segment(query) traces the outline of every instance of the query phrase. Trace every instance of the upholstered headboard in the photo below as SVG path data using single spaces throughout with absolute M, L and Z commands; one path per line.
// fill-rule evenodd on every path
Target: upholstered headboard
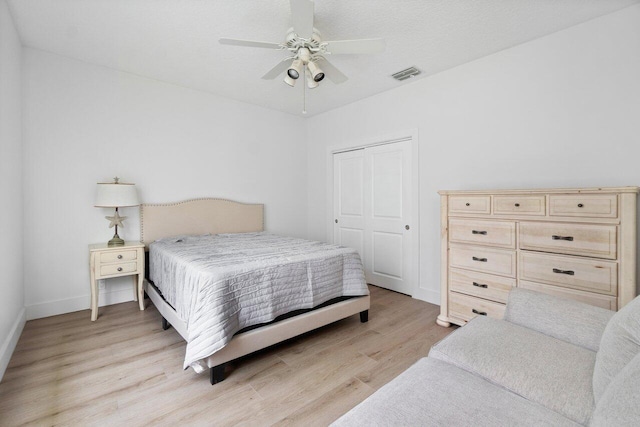
M 140 209 L 140 226 L 141 234 L 140 239 L 147 247 L 152 242 L 160 238 L 181 235 L 193 235 L 209 233 L 228 233 L 255 232 L 264 230 L 264 204 L 246 204 L 224 199 L 202 198 L 167 204 L 141 204 Z

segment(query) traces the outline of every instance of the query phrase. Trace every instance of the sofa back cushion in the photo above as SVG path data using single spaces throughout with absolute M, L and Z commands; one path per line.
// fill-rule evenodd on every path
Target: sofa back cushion
M 640 353 L 629 362 L 611 382 L 597 404 L 591 419 L 590 425 L 594 427 L 625 426 L 639 425 L 640 419 Z
M 640 297 L 637 297 L 614 315 L 605 328 L 597 355 L 594 370 L 593 383 L 594 397 L 597 405 L 611 382 L 620 372 L 640 351 Z

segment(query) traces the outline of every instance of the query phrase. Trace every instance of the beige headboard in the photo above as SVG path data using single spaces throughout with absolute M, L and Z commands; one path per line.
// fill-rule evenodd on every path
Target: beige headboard
M 264 230 L 264 204 L 245 204 L 224 199 L 202 198 L 167 204 L 141 204 L 140 209 L 140 226 L 141 234 L 140 239 L 147 247 L 152 242 L 160 238 L 186 234 L 191 235 L 210 233 L 228 233 L 255 232 Z

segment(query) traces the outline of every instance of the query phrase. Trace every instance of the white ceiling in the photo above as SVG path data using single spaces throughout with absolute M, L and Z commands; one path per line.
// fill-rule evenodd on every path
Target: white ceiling
M 24 45 L 87 62 L 294 114 L 301 115 L 303 85 L 288 86 L 280 79 L 264 80 L 260 77 L 287 55 L 282 51 L 220 45 L 217 40 L 222 37 L 282 42 L 291 24 L 287 0 L 7 0 Z M 422 76 L 430 75 L 640 2 L 633 0 L 315 0 L 315 26 L 326 40 L 384 37 L 387 43 L 386 52 L 376 55 L 343 55 L 331 57 L 331 62 L 351 78 L 346 83 L 336 85 L 325 79 L 318 88 L 307 92 L 308 117 L 411 82 L 397 82 L 389 75 L 413 65 L 424 71 Z

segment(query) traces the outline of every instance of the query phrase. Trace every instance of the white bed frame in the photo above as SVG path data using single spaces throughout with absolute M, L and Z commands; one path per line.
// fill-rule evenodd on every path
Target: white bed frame
M 245 204 L 223 199 L 203 198 L 168 204 L 142 204 L 140 208 L 141 230 L 141 240 L 148 251 L 148 244 L 162 237 L 194 234 L 255 232 L 264 230 L 264 206 L 260 204 Z M 224 376 L 225 363 L 251 353 L 358 313 L 362 322 L 367 322 L 370 305 L 369 295 L 349 299 L 238 334 L 223 348 L 207 358 L 206 363 L 210 370 L 210 379 L 212 384 L 222 381 Z M 187 341 L 187 331 L 186 324 L 150 283 L 145 278 L 144 287 L 147 294 L 163 318 L 163 328 L 168 328 L 168 324 L 172 325 L 183 338 Z

